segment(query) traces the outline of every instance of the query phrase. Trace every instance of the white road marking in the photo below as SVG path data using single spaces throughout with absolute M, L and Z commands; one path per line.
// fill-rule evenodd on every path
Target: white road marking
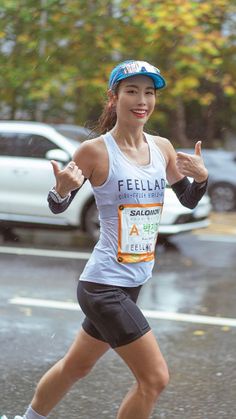
M 43 257 L 72 259 L 83 260 L 88 260 L 91 255 L 91 252 L 71 251 L 57 250 L 47 249 L 31 248 L 4 246 L 0 246 L 0 253 L 7 254 L 26 255 Z M 236 237 L 228 235 L 207 235 L 201 234 L 203 235 L 197 235 L 197 239 L 201 241 L 206 241 L 230 243 L 236 243 Z
M 208 325 L 223 326 L 236 327 L 236 319 L 234 318 L 217 317 L 209 316 L 180 313 L 163 311 L 149 310 L 142 310 L 143 314 L 148 318 L 153 319 L 167 320 L 183 322 Z M 9 300 L 10 304 L 26 306 L 47 308 L 77 311 L 81 311 L 81 309 L 77 303 L 51 300 L 37 299 L 18 297 L 16 297 Z
M 219 242 L 226 243 L 236 243 L 236 238 L 235 236 L 225 235 L 200 235 L 196 237 L 198 237 L 198 240 L 205 241 Z
M 87 252 L 81 252 L 69 251 L 59 250 L 43 249 L 16 247 L 4 246 L 0 246 L 0 253 L 8 254 L 25 255 L 35 256 L 48 257 L 60 258 L 75 259 L 80 259 L 85 260 L 89 259 L 91 253 Z

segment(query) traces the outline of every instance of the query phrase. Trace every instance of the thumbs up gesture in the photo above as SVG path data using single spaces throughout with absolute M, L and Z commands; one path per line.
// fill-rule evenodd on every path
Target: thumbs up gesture
M 56 184 L 55 188 L 58 193 L 59 193 L 61 197 L 65 197 L 66 196 L 72 191 L 78 188 L 82 185 L 84 181 L 84 177 L 81 170 L 78 167 L 74 161 L 70 161 L 62 170 L 59 165 L 56 161 L 52 160 L 51 162 L 56 180 Z
M 195 152 L 193 155 L 181 152 L 177 152 L 176 163 L 179 172 L 185 176 L 192 177 L 197 182 L 202 182 L 206 180 L 208 176 L 208 172 L 204 164 L 204 163 L 201 151 L 201 141 L 197 141 L 195 145 Z

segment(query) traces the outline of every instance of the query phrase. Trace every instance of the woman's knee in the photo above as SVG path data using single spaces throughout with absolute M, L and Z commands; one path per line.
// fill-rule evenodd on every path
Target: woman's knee
M 154 398 L 154 399 L 158 397 L 161 392 L 165 389 L 169 382 L 169 375 L 168 368 L 166 364 L 162 365 L 155 369 L 155 368 L 148 374 L 140 380 L 139 379 L 139 384 L 141 389 L 144 393 L 150 397 Z
M 169 382 L 169 373 L 167 365 L 163 365 L 161 369 L 159 370 L 157 380 L 158 384 L 157 385 L 162 389 L 160 390 L 164 390 L 167 386 Z

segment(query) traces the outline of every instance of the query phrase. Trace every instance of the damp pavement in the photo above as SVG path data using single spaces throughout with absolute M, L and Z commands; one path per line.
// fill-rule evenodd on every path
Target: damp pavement
M 157 261 L 152 279 L 144 286 L 138 304 L 149 316 L 149 320 L 170 370 L 170 384 L 162 395 L 152 415 L 152 419 L 236 419 L 235 405 L 236 389 L 236 353 L 235 349 L 236 333 L 236 311 L 235 299 L 236 289 L 236 213 L 224 214 L 212 214 L 210 227 L 195 233 L 176 236 L 167 243 L 157 246 Z M 75 296 L 77 279 L 87 259 L 62 254 L 51 256 L 41 253 L 30 254 L 26 249 L 63 249 L 67 251 L 90 252 L 92 247 L 87 238 L 76 234 L 38 231 L 18 231 L 20 241 L 11 243 L 0 242 L 0 282 L 1 286 L 0 305 L 0 414 L 4 413 L 11 419 L 17 414 L 23 413 L 33 394 L 36 383 L 45 371 L 65 354 L 82 322 L 83 314 L 77 309 L 53 308 L 49 305 L 33 306 L 22 303 L 12 303 L 15 298 L 30 298 L 36 301 L 56 301 L 76 304 Z M 48 418 L 54 419 L 114 419 L 121 401 L 133 382 L 131 372 L 111 349 L 97 364 L 88 377 L 76 384 Z M 161 312 L 172 314 L 169 319 L 154 318 Z M 220 324 L 204 324 L 203 319 L 216 319 Z M 187 320 L 179 320 L 177 314 L 187 314 Z M 224 319 L 223 325 L 218 319 Z M 20 248 L 22 253 L 16 251 Z

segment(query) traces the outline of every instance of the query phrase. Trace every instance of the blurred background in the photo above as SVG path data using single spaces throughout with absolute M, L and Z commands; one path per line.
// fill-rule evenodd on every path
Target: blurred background
M 212 2 L 184 0 L 89 0 L 21 0 L 2 0 L 0 7 L 0 82 L 1 92 L 0 105 L 1 119 L 19 119 L 58 123 L 88 125 L 98 117 L 106 95 L 107 81 L 111 69 L 119 61 L 132 58 L 149 61 L 159 68 L 168 82 L 167 88 L 160 93 L 155 114 L 149 124 L 150 129 L 171 139 L 177 147 L 191 147 L 199 137 L 206 148 L 222 147 L 236 150 L 235 132 L 236 128 L 236 120 L 234 116 L 236 109 L 236 59 L 235 2 L 231 0 L 216 0 Z
M 176 148 L 193 153 L 196 140 L 202 140 L 203 156 L 210 175 L 208 192 L 193 211 L 180 204 L 171 188 L 167 187 L 157 246 L 157 256 L 152 279 L 145 284 L 139 302 L 161 344 L 171 372 L 171 382 L 152 418 L 185 419 L 235 419 L 236 376 L 235 369 L 236 308 L 235 303 L 236 237 L 236 5 L 234 0 L 1 0 L 0 5 L 0 274 L 0 371 L 1 415 L 6 414 L 10 418 L 25 411 L 36 383 L 44 371 L 64 355 L 83 318 L 76 303 L 76 282 L 99 235 L 99 220 L 92 190 L 87 181 L 70 206 L 63 214 L 54 215 L 48 210 L 47 195 L 55 181 L 50 161 L 55 158 L 61 165 L 68 164 L 80 142 L 97 134 L 91 129 L 99 116 L 106 98 L 107 80 L 114 65 L 125 59 L 138 59 L 148 61 L 159 68 L 167 81 L 167 87 L 158 93 L 156 109 L 147 128 L 148 132 L 169 138 Z M 123 396 L 131 381 L 129 372 L 113 352 L 109 352 L 79 389 L 75 388 L 52 414 L 52 418 L 86 419 L 90 418 L 113 419 Z M 116 381 L 110 376 L 116 372 Z
M 236 211 L 236 77 L 236 9 L 234 0 L 216 0 L 212 2 L 197 0 L 95 0 L 20 0 L 2 0 L 0 7 L 0 164 L 3 169 L 0 181 L 0 223 L 12 221 L 38 222 L 32 218 L 36 214 L 41 224 L 49 222 L 41 216 L 50 216 L 45 198 L 49 187 L 54 181 L 48 160 L 55 158 L 65 164 L 73 156 L 72 147 L 65 139 L 76 140 L 74 147 L 86 138 L 97 135 L 92 128 L 100 114 L 106 97 L 108 77 L 112 68 L 119 62 L 126 59 L 137 59 L 149 61 L 159 68 L 167 81 L 167 87 L 158 93 L 156 110 L 148 124 L 147 131 L 169 138 L 176 148 L 192 153 L 195 142 L 201 138 L 205 162 L 210 174 L 208 191 L 213 211 L 227 213 Z M 80 219 L 69 223 L 75 225 L 87 225 L 92 230 L 99 227 L 93 199 L 89 191 Z M 47 164 L 47 180 L 40 179 L 44 187 L 36 198 L 34 172 L 45 170 L 45 160 Z M 34 199 L 44 203 L 43 211 L 31 203 Z M 13 190 L 20 175 L 22 188 Z M 42 126 L 30 125 L 30 121 L 47 124 L 47 128 Z M 176 224 L 181 219 L 179 214 L 170 224 Z M 24 121 L 22 125 L 14 125 L 11 121 Z M 185 221 L 190 222 L 189 215 L 182 214 Z M 9 166 L 14 167 L 13 173 L 6 170 Z M 22 195 L 28 189 L 28 196 Z M 59 140 L 57 132 L 62 136 Z

